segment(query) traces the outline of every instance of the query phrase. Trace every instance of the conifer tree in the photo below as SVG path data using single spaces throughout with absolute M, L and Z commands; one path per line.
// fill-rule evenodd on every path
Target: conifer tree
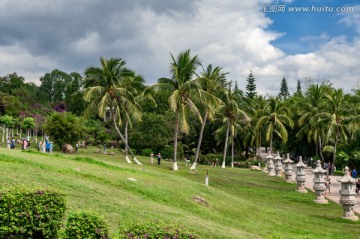
M 281 83 L 280 94 L 279 92 L 278 97 L 281 99 L 285 99 L 289 97 L 290 95 L 288 89 L 287 82 L 284 76 Z
M 255 97 L 256 95 L 256 87 L 254 75 L 253 75 L 251 70 L 250 69 L 250 73 L 247 79 L 246 92 L 246 96 L 251 99 Z
M 298 80 L 297 83 L 297 90 L 296 95 L 298 96 L 302 96 L 302 92 L 300 80 Z

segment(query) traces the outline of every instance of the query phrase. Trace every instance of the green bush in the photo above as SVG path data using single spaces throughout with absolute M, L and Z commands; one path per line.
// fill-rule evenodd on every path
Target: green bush
M 89 211 L 83 211 L 79 210 L 71 213 L 68 217 L 64 234 L 64 239 L 72 239 L 76 238 L 80 239 L 84 238 L 91 239 L 105 239 L 109 238 L 108 228 L 102 217 L 100 217 L 97 213 Z
M 150 154 L 154 151 L 149 148 L 146 148 L 141 151 L 142 153 L 142 155 L 146 156 L 150 156 Z
M 65 205 L 64 194 L 63 194 L 52 189 L 41 190 L 37 188 L 32 188 L 18 187 L 5 190 L 1 190 L 0 197 L 0 238 L 35 238 L 39 239 L 48 238 L 58 238 L 57 233 L 61 225 L 61 221 L 65 211 Z
M 117 238 L 122 239 L 133 239 L 138 238 L 155 239 L 159 238 L 164 239 L 162 238 L 181 239 L 192 239 L 199 238 L 196 234 L 190 233 L 188 229 L 181 225 L 174 223 L 167 223 L 163 221 L 159 220 L 154 220 L 152 221 L 145 221 L 131 222 L 128 224 L 122 224 L 118 233 Z

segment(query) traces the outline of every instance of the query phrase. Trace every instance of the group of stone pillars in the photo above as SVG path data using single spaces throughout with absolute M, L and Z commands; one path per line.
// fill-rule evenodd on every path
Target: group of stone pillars
M 349 174 L 349 168 L 345 167 L 344 177 L 338 180 L 341 184 L 341 188 L 339 192 L 341 196 L 340 199 L 340 203 L 343 207 L 344 211 L 342 218 L 357 221 L 358 217 L 354 213 L 353 208 L 356 203 L 355 194 L 355 189 L 354 185 L 355 181 Z M 269 155 L 266 157 L 268 174 L 270 176 L 282 176 L 281 173 L 283 170 L 286 182 L 293 183 L 292 177 L 293 173 L 293 165 L 294 161 L 291 160 L 288 153 L 286 158 L 283 162 L 284 166 L 284 170 L 281 163 L 282 159 L 278 151 L 276 158 L 274 158 L 269 151 Z M 313 183 L 314 181 L 313 189 L 315 192 L 317 198 L 313 201 L 319 204 L 327 204 L 328 200 L 325 199 L 324 194 L 326 187 L 325 182 L 325 178 L 327 171 L 321 167 L 320 161 L 318 159 L 316 166 L 316 168 L 312 171 L 314 175 Z M 307 165 L 302 162 L 302 156 L 299 157 L 299 162 L 295 165 L 296 169 L 296 176 L 295 180 L 297 184 L 296 191 L 302 193 L 308 193 L 305 187 L 306 175 L 305 168 Z

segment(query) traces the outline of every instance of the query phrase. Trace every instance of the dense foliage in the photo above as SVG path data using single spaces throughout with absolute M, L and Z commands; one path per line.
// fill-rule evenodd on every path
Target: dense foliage
M 84 129 L 81 122 L 79 118 L 68 112 L 64 113 L 59 113 L 55 112 L 47 118 L 43 127 L 45 132 L 50 135 L 55 144 L 58 148 L 62 148 L 64 144 L 70 144 L 75 145 L 77 141 L 78 141 L 84 137 Z
M 10 188 L 12 189 L 2 190 L 0 197 L 0 238 L 36 238 L 40 239 L 44 238 L 53 239 L 58 237 L 58 231 L 61 225 L 65 210 L 65 202 L 63 194 L 50 189 L 42 190 L 35 188 Z
M 13 73 L 0 78 L 0 125 L 2 129 L 2 142 L 9 136 L 21 137 L 26 129 L 30 138 L 44 135 L 48 129 L 59 146 L 65 143 L 73 144 L 78 140 L 83 140 L 90 144 L 100 145 L 110 142 L 124 149 L 126 155 L 132 149 L 139 153 L 146 148 L 163 153 L 170 158 L 182 159 L 185 153 L 199 160 L 209 153 L 221 154 L 225 160 L 227 154 L 234 158 L 251 158 L 259 155 L 261 146 L 274 151 L 290 153 L 292 158 L 301 155 L 305 158 L 316 157 L 324 161 L 331 161 L 340 166 L 347 164 L 360 168 L 360 156 L 356 141 L 359 135 L 360 89 L 354 89 L 352 93 L 346 93 L 327 82 L 317 84 L 310 78 L 297 81 L 296 92 L 290 95 L 288 84 L 285 78 L 279 78 L 279 93 L 275 96 L 259 94 L 256 89 L 254 74 L 251 70 L 247 78 L 238 80 L 239 85 L 246 85 L 245 93 L 226 79 L 227 74 L 218 66 L 202 67 L 197 56 L 191 54 L 189 50 L 170 57 L 170 76 L 161 77 L 155 85 L 145 86 L 145 79 L 125 67 L 126 63 L 122 58 L 100 59 L 100 67 L 89 67 L 83 76 L 76 72 L 68 73 L 55 69 L 41 77 L 40 86 L 26 82 L 24 78 Z M 73 114 L 72 122 L 78 122 L 77 117 L 87 116 L 88 120 L 84 122 L 86 134 L 81 135 L 75 127 L 67 128 L 60 125 L 63 119 L 58 115 L 54 118 L 53 111 L 64 113 L 68 112 Z M 58 129 L 49 129 L 52 124 L 56 125 Z M 306 83 L 304 88 L 300 83 Z
M 160 220 L 148 220 L 144 221 L 133 222 L 126 224 L 120 224 L 120 228 L 118 238 L 121 239 L 130 239 L 141 238 L 156 239 L 160 238 L 179 239 L 194 239 L 199 237 L 192 233 L 185 227 L 177 223 L 171 223 Z
M 66 223 L 65 233 L 62 239 L 80 239 L 84 238 L 93 239 L 108 239 L 109 235 L 108 228 L 102 217 L 96 213 L 91 211 L 77 211 L 70 213 Z

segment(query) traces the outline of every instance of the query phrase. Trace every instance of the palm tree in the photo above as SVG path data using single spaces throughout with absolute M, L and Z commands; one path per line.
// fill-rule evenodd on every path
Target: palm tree
M 324 107 L 324 112 L 317 113 L 314 117 L 318 119 L 318 125 L 323 123 L 327 126 L 326 141 L 332 138 L 334 143 L 333 150 L 333 164 L 335 163 L 336 157 L 336 153 L 338 142 L 341 141 L 346 142 L 351 134 L 347 128 L 347 127 L 351 121 L 351 117 L 350 110 L 347 105 L 347 101 L 345 100 L 345 96 L 341 88 L 337 90 L 333 89 L 331 91 L 325 94 Z
M 290 112 L 288 108 L 277 98 L 273 97 L 269 97 L 268 102 L 266 106 L 264 114 L 259 120 L 255 128 L 257 131 L 262 129 L 264 126 L 266 129 L 266 141 L 269 142 L 270 149 L 270 153 L 272 152 L 273 142 L 273 137 L 274 133 L 280 138 L 282 139 L 282 143 L 287 143 L 288 135 L 287 131 L 286 126 L 293 128 L 294 124 L 293 120 L 289 116 Z
M 225 92 L 222 100 L 224 104 L 218 107 L 217 112 L 222 118 L 224 125 L 217 130 L 216 135 L 218 141 L 225 130 L 224 129 L 226 126 L 225 141 L 223 157 L 222 168 L 225 168 L 227 149 L 229 141 L 230 136 L 232 145 L 234 145 L 234 141 L 235 129 L 237 124 L 239 120 L 241 121 L 248 122 L 251 120 L 244 111 L 240 109 L 236 100 L 235 101 L 236 96 L 231 90 L 231 83 L 229 89 Z M 234 152 L 232 149 L 232 159 Z M 233 168 L 233 161 L 232 166 Z
M 186 134 L 189 133 L 189 126 L 187 120 L 187 113 L 190 111 L 198 116 L 200 121 L 202 121 L 199 111 L 194 103 L 194 100 L 201 95 L 201 89 L 198 81 L 194 79 L 196 68 L 200 63 L 197 56 L 191 57 L 190 50 L 184 52 L 180 52 L 176 59 L 171 53 L 172 61 L 170 67 L 172 78 L 162 78 L 158 80 L 158 83 L 148 88 L 147 91 L 158 91 L 163 90 L 172 92 L 169 98 L 170 109 L 175 113 L 174 142 L 173 165 L 172 170 L 178 170 L 177 161 L 177 142 L 179 129 Z
M 133 97 L 127 89 L 121 86 L 121 82 L 128 77 L 128 72 L 124 67 L 126 62 L 120 58 L 111 58 L 107 60 L 101 57 L 100 59 L 101 67 L 90 67 L 86 69 L 85 74 L 84 87 L 85 85 L 84 96 L 85 101 L 89 103 L 88 107 L 86 109 L 85 114 L 88 115 L 92 112 L 97 112 L 100 117 L 104 117 L 107 109 L 108 109 L 116 131 L 121 140 L 123 141 L 131 156 L 136 163 L 141 164 L 134 156 L 127 142 L 118 127 L 118 123 L 120 126 L 123 122 L 121 121 L 123 114 L 127 115 L 124 109 L 125 104 L 129 110 L 136 108 L 136 103 Z
M 202 119 L 202 123 L 201 127 L 197 146 L 194 161 L 190 169 L 195 171 L 200 151 L 201 144 L 204 130 L 208 117 L 211 121 L 214 117 L 215 109 L 223 102 L 213 95 L 220 90 L 224 86 L 220 85 L 225 81 L 225 76 L 227 73 L 222 73 L 222 68 L 218 66 L 214 68 L 209 64 L 205 71 L 204 67 L 199 79 L 202 83 L 202 96 L 200 100 L 201 104 L 204 108 L 205 113 Z
M 296 107 L 302 116 L 299 118 L 298 123 L 300 129 L 296 135 L 297 138 L 307 137 L 307 141 L 310 143 L 312 140 L 316 146 L 316 152 L 320 157 L 323 162 L 324 159 L 322 152 L 325 145 L 326 139 L 326 126 L 324 122 L 325 121 L 319 122 L 319 113 L 323 112 L 324 101 L 326 92 L 330 91 L 330 86 L 326 84 L 319 85 L 311 85 L 306 93 L 306 97 L 296 103 Z
M 128 70 L 127 77 L 126 77 L 121 81 L 120 86 L 128 90 L 129 94 L 134 98 L 134 104 L 130 104 L 130 106 L 126 101 L 119 104 L 123 105 L 124 112 L 123 116 L 125 123 L 125 140 L 128 145 L 128 131 L 129 125 L 132 129 L 132 119 L 136 121 L 140 121 L 141 119 L 141 108 L 139 104 L 138 103 L 141 99 L 141 95 L 145 88 L 144 83 L 145 81 L 142 76 L 136 74 L 134 71 Z M 128 150 L 125 146 L 125 157 L 127 161 L 129 160 L 128 155 Z
M 261 136 L 262 134 L 261 129 L 256 129 L 256 125 L 259 120 L 264 114 L 266 108 L 267 102 L 265 98 L 261 95 L 257 95 L 251 99 L 249 97 L 246 102 L 246 111 L 251 118 L 251 120 L 250 125 L 246 127 L 247 129 L 245 132 L 244 146 L 247 147 L 254 147 L 255 155 L 255 156 L 259 157 L 260 159 L 261 149 L 261 143 L 262 139 Z M 258 154 L 256 155 L 256 151 Z

